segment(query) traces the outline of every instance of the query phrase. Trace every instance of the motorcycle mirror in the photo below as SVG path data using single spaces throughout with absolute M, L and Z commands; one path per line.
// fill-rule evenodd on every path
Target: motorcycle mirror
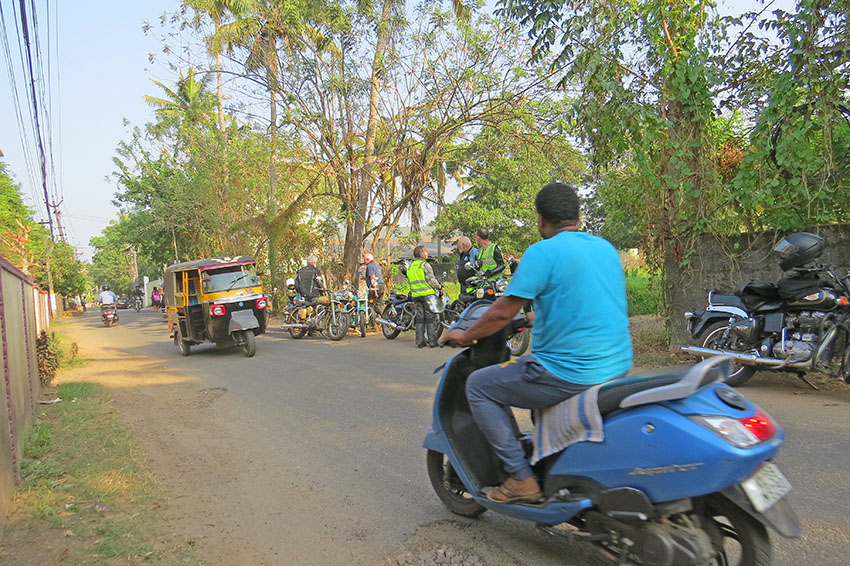
M 464 267 L 467 270 L 472 270 L 473 268 L 472 264 L 469 262 L 465 262 Z

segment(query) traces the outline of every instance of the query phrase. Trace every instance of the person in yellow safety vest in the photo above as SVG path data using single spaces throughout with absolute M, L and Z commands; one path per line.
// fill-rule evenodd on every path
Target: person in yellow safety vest
M 434 275 L 432 267 L 427 263 L 428 251 L 422 244 L 414 248 L 413 255 L 415 259 L 406 270 L 407 277 L 410 285 L 410 294 L 414 302 L 415 312 L 414 325 L 417 348 L 423 348 L 426 344 L 426 330 L 428 347 L 438 347 L 437 327 L 438 323 L 437 315 L 427 307 L 427 298 L 442 290 L 442 286 Z
M 505 262 L 501 251 L 495 243 L 491 242 L 488 230 L 483 228 L 476 231 L 476 240 L 480 250 L 478 256 L 479 268 L 485 275 L 489 281 L 497 279 L 504 268 Z

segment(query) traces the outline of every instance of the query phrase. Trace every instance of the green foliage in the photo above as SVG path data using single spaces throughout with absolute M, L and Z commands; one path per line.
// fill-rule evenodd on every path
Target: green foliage
M 663 313 L 663 294 L 660 287 L 657 283 L 653 284 L 653 281 L 649 273 L 643 269 L 631 269 L 626 271 L 626 294 L 628 305 L 628 312 L 629 316 L 647 315 L 656 315 Z
M 0 160 L 0 253 L 27 274 L 44 289 L 48 288 L 48 265 L 52 273 L 53 287 L 56 292 L 68 296 L 83 292 L 88 286 L 83 267 L 76 257 L 74 248 L 63 241 L 51 241 L 48 230 L 32 220 L 32 211 L 24 205 L 20 193 L 20 188 L 13 180 L 7 171 L 4 163 Z
M 437 219 L 437 232 L 443 237 L 465 234 L 471 237 L 478 228 L 489 228 L 493 240 L 497 242 L 505 253 L 521 253 L 539 238 L 536 226 L 536 212 L 534 208 L 534 196 L 542 186 L 554 180 L 577 184 L 584 170 L 583 158 L 561 130 L 558 118 L 565 111 L 564 103 L 528 103 L 511 118 L 485 126 L 464 151 L 463 162 L 469 173 L 463 180 L 468 187 L 455 202 L 446 206 Z
M 43 329 L 36 340 L 37 363 L 41 386 L 50 386 L 60 365 L 60 358 L 58 345 L 55 336 L 47 334 Z

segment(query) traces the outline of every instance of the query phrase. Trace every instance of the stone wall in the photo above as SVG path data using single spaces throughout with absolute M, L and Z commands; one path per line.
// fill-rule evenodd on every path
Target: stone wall
M 705 235 L 697 240 L 694 253 L 691 257 L 690 268 L 686 272 L 679 292 L 674 294 L 674 300 L 670 310 L 671 324 L 671 345 L 676 346 L 690 342 L 682 313 L 706 306 L 708 292 L 713 289 L 732 292 L 738 284 L 755 279 L 775 282 L 782 276 L 778 255 L 771 251 L 787 232 L 763 232 L 763 233 L 723 236 Z M 843 224 L 813 227 L 803 230 L 821 235 L 826 239 L 825 251 L 821 259 L 822 263 L 833 267 L 838 274 L 845 274 L 850 266 L 850 225 Z

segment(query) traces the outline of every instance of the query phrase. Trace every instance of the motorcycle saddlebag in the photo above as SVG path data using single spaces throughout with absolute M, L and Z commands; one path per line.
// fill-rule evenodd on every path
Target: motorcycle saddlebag
M 735 291 L 735 295 L 740 298 L 744 306 L 748 311 L 752 311 L 764 305 L 771 303 L 777 303 L 781 302 L 781 298 L 779 294 L 777 286 L 773 283 L 757 280 L 752 280 L 738 286 Z

